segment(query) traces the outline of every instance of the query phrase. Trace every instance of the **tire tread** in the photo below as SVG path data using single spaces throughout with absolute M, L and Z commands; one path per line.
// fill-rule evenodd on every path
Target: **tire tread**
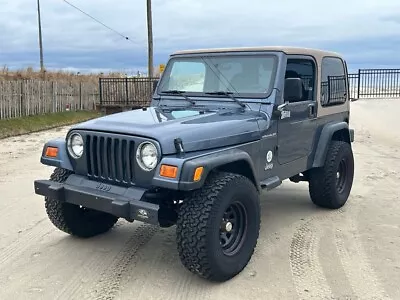
M 212 208 L 217 204 L 219 193 L 225 188 L 230 188 L 231 185 L 240 186 L 244 184 L 253 186 L 255 188 L 253 183 L 247 177 L 231 173 L 222 172 L 210 174 L 205 184 L 202 188 L 191 193 L 184 201 L 180 209 L 177 224 L 177 245 L 179 256 L 183 265 L 190 271 L 205 279 L 215 281 L 224 281 L 234 276 L 233 274 L 225 274 L 220 270 L 215 270 L 210 262 L 207 251 L 206 238 L 208 230 L 208 220 L 218 211 Z M 236 274 L 240 272 L 244 267 L 237 271 Z M 254 253 L 253 247 L 250 256 Z M 258 239 L 258 230 L 256 233 Z

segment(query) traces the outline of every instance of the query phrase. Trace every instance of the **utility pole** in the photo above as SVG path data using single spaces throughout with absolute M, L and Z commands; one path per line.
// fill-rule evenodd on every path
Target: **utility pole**
M 37 4 L 38 18 L 39 38 L 39 42 L 40 56 L 40 65 L 41 71 L 43 74 L 44 70 L 43 55 L 42 34 L 41 24 L 40 7 L 40 0 L 37 0 Z
M 151 0 L 146 0 L 147 2 L 147 19 L 148 39 L 148 75 L 150 78 L 153 77 L 153 72 L 154 74 L 153 67 L 153 42 L 152 23 L 152 15 Z

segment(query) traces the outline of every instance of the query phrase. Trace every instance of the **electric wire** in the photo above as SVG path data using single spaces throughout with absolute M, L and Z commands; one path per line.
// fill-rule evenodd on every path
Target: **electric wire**
M 71 3 L 66 0 L 63 0 L 63 2 L 64 2 L 72 7 L 77 10 L 84 14 L 95 21 L 96 22 L 100 24 L 106 28 L 112 31 L 118 35 L 131 42 L 134 43 L 128 36 L 126 36 L 112 28 L 108 26 L 102 22 L 98 20 L 89 14 L 85 12 L 81 9 Z

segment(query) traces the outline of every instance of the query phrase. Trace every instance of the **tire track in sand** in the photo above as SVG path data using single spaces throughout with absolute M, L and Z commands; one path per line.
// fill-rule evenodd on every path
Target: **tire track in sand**
M 109 267 L 100 275 L 100 278 L 95 285 L 93 290 L 79 299 L 114 299 L 120 289 L 122 280 L 129 266 L 136 263 L 138 259 L 136 255 L 143 246 L 151 240 L 151 239 L 159 229 L 157 226 L 143 224 L 138 227 L 128 241 L 127 241 L 122 249 L 113 260 Z
M 328 284 L 318 257 L 319 247 L 319 243 L 322 229 L 312 224 L 312 220 L 311 220 L 299 226 L 293 236 L 290 247 L 290 262 L 294 284 L 300 299 L 332 299 L 332 292 L 330 287 Z
M 335 234 L 335 244 L 339 257 L 347 278 L 355 294 L 361 299 L 391 299 L 381 284 L 379 279 L 372 268 L 361 241 L 358 226 L 355 220 L 362 208 L 358 205 L 351 205 L 353 211 L 352 215 L 344 214 L 337 223 L 337 228 Z M 364 174 L 370 174 L 365 178 L 370 179 L 365 182 L 364 193 L 370 195 L 372 190 L 383 181 L 390 181 L 393 188 L 398 184 L 390 177 L 382 164 L 375 164 L 373 169 L 366 165 L 360 167 Z M 369 147 L 369 149 L 365 150 L 369 157 L 375 157 L 375 153 L 386 154 L 378 149 Z M 365 196 L 361 195 L 358 197 L 361 202 Z
M 46 235 L 55 230 L 56 229 L 50 226 L 46 223 L 47 218 L 43 218 L 35 223 L 32 227 L 18 234 L 21 236 L 19 237 L 8 246 L 1 249 L 0 254 L 0 269 L 3 269 L 5 265 L 7 265 L 11 263 L 15 260 L 22 254 L 28 250 L 31 246 L 31 245 L 36 243 L 37 239 Z
M 84 264 L 82 264 L 68 281 L 66 281 L 62 288 L 54 297 L 54 299 L 80 299 L 80 295 L 85 288 L 85 286 L 83 283 L 92 281 L 96 279 L 101 275 L 96 275 L 104 269 L 106 263 L 112 260 L 112 256 L 110 259 L 110 254 L 106 253 L 103 251 L 95 251 L 90 257 Z M 120 221 L 116 223 L 112 229 L 113 231 L 117 228 L 130 225 L 125 223 L 124 219 Z M 111 231 L 110 234 L 114 234 Z
M 184 269 L 180 261 L 176 245 L 176 233 L 173 226 L 172 228 L 163 228 L 157 232 L 153 239 L 141 249 L 141 253 L 145 253 L 140 261 L 134 265 L 129 265 L 121 285 L 124 287 L 118 297 L 122 299 L 162 299 L 167 300 L 172 299 L 176 300 L 183 299 L 203 299 L 201 300 L 211 299 L 210 295 L 210 291 L 206 283 L 193 274 Z
M 359 235 L 359 231 L 356 224 L 353 219 L 346 216 L 338 222 L 339 226 L 334 235 L 335 237 L 335 243 L 341 264 L 352 289 L 359 299 L 377 299 L 381 300 L 390 298 L 382 287 L 374 271 L 369 263 L 369 260 L 363 248 Z

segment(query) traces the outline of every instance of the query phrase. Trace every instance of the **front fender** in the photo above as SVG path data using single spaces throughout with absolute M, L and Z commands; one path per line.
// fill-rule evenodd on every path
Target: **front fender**
M 73 168 L 69 157 L 67 153 L 66 143 L 64 138 L 55 138 L 57 139 L 48 140 L 50 141 L 46 142 L 43 148 L 41 157 L 40 162 L 45 165 L 57 167 L 73 171 Z M 58 148 L 58 152 L 56 157 L 54 158 L 45 156 L 48 145 L 49 146 Z
M 250 156 L 247 152 L 239 149 L 227 149 L 207 154 L 198 157 L 185 159 L 168 157 L 163 159 L 156 171 L 155 176 L 152 183 L 156 186 L 178 190 L 188 191 L 200 188 L 204 183 L 209 173 L 216 168 L 235 162 L 245 162 L 248 166 L 250 170 L 251 179 L 255 184 L 258 190 L 260 190 L 254 166 Z M 160 168 L 162 164 L 172 165 L 178 167 L 178 173 L 176 179 L 163 178 L 163 177 L 159 175 Z M 193 179 L 194 173 L 197 167 L 204 167 L 203 172 L 200 180 L 196 182 Z

